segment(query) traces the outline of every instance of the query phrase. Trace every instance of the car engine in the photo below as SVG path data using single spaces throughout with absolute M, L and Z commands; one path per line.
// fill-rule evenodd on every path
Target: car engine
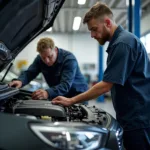
M 116 120 L 109 114 L 103 110 L 99 109 L 94 106 L 90 106 L 81 104 L 76 104 L 72 106 L 68 107 L 64 107 L 60 105 L 53 105 L 50 101 L 46 100 L 32 100 L 31 96 L 31 92 L 22 90 L 16 90 L 15 88 L 5 87 L 4 88 L 5 94 L 1 94 L 0 101 L 0 112 L 3 113 L 13 114 L 17 116 L 21 116 L 35 120 L 46 120 L 51 123 L 59 122 L 60 123 L 71 123 L 71 126 L 74 126 L 74 124 L 79 123 L 83 123 L 90 126 L 91 130 L 94 127 L 101 129 L 104 129 L 108 131 L 107 139 L 103 143 L 103 147 L 105 147 L 105 149 L 114 150 L 121 150 L 123 149 L 122 138 L 123 131 L 122 129 Z M 13 91 L 14 89 L 14 92 L 10 92 L 11 90 Z

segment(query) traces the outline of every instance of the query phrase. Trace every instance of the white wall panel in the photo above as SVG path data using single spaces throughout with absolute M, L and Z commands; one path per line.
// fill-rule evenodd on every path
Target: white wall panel
M 45 32 L 39 36 L 34 40 L 20 53 L 16 59 L 16 61 L 21 59 L 25 59 L 31 64 L 38 53 L 36 51 L 36 45 L 39 39 L 43 37 L 51 37 L 55 42 L 56 46 L 60 47 L 72 52 L 76 57 L 81 68 L 82 71 L 82 68 L 83 64 L 95 64 L 96 66 L 95 72 L 94 70 L 93 73 L 95 76 L 98 72 L 98 52 L 99 46 L 98 42 L 90 37 L 90 33 L 82 34 L 54 34 L 47 32 Z M 104 67 L 105 69 L 106 67 L 106 59 L 107 55 L 104 49 Z M 105 49 L 107 48 L 103 48 Z
M 150 22 L 150 13 L 146 15 L 141 21 L 141 35 L 146 33 L 149 32 L 150 32 L 150 24 L 149 26 Z

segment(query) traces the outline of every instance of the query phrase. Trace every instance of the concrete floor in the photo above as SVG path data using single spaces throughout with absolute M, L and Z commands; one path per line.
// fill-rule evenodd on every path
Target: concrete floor
M 97 102 L 96 100 L 92 100 L 87 103 L 91 106 L 95 105 L 97 108 L 100 108 L 104 110 L 110 114 L 115 118 L 116 118 L 116 114 L 112 103 L 111 99 L 109 99 L 105 98 L 104 102 Z

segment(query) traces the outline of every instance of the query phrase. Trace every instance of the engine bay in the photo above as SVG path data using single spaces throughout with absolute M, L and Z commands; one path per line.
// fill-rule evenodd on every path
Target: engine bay
M 20 90 L 20 92 L 9 98 L 1 100 L 0 103 L 0 112 L 4 112 L 7 113 L 25 115 L 34 117 L 32 116 L 34 116 L 39 119 L 46 119 L 52 121 L 52 122 L 57 121 L 77 122 L 83 122 L 89 124 L 99 125 L 99 126 L 107 128 L 110 126 L 110 122 L 112 122 L 113 118 L 104 111 L 95 107 L 96 106 L 91 106 L 80 104 L 76 104 L 72 106 L 68 107 L 64 107 L 59 105 L 53 105 L 50 101 L 46 100 L 32 100 L 31 96 L 31 92 Z
M 94 106 L 92 106 L 81 104 L 76 104 L 69 107 L 64 107 L 60 105 L 54 105 L 48 100 L 32 100 L 32 93 L 28 91 L 23 90 L 19 90 L 11 87 L 5 86 L 3 86 L 1 91 L 2 93 L 0 99 L 0 113 L 3 114 L 10 114 L 14 116 L 19 117 L 27 118 L 33 120 L 39 120 L 43 121 L 45 120 L 49 122 L 54 124 L 57 122 L 61 123 L 66 124 L 66 125 L 71 123 L 71 126 L 75 126 L 76 123 L 79 123 L 92 126 L 90 128 L 92 129 L 94 127 L 105 130 L 108 132 L 107 139 L 108 137 L 107 142 L 105 140 L 104 144 L 107 148 L 111 148 L 115 150 L 121 150 L 122 148 L 122 137 L 123 131 L 119 124 L 118 123 L 110 114 L 103 110 Z

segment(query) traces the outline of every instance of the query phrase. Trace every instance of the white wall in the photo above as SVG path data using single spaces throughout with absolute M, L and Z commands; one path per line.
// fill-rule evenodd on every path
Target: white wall
M 31 63 L 35 57 L 37 53 L 36 52 L 36 45 L 39 39 L 43 37 L 51 37 L 55 42 L 56 46 L 63 48 L 74 53 L 77 58 L 79 63 L 86 63 L 90 62 L 93 63 L 97 63 L 98 55 L 98 42 L 97 42 L 90 37 L 90 34 L 71 34 L 51 34 L 47 32 L 45 32 L 39 36 L 34 40 L 20 53 L 16 59 L 16 60 L 21 59 L 26 59 Z
M 90 33 L 84 34 L 53 34 L 50 32 L 46 32 L 40 35 L 29 44 L 17 57 L 15 61 L 15 63 L 19 60 L 24 59 L 26 60 L 31 64 L 38 53 L 36 51 L 36 45 L 39 39 L 43 37 L 51 37 L 55 42 L 56 46 L 60 47 L 72 52 L 76 57 L 77 59 L 82 72 L 85 73 L 82 68 L 83 64 L 87 63 L 96 64 L 96 68 L 92 73 L 94 77 L 98 72 L 98 46 L 99 46 L 98 42 L 90 37 Z
M 149 26 L 150 20 L 150 14 L 148 14 L 148 15 L 144 17 L 141 21 L 141 35 L 146 33 L 149 32 L 150 32 L 150 24 Z

